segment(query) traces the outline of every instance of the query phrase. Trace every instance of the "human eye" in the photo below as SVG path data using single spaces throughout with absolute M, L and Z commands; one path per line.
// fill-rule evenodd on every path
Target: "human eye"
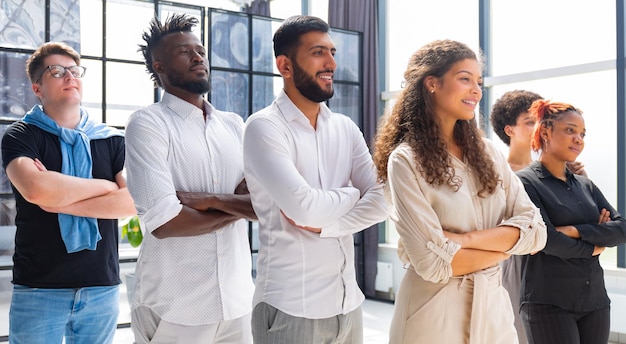
M 72 66 L 68 68 L 67 68 L 70 72 L 75 78 L 79 78 L 83 76 L 84 69 L 82 67 L 78 66 Z
M 65 69 L 63 66 L 57 65 L 53 65 L 49 67 L 51 74 L 54 78 L 62 78 L 65 74 Z

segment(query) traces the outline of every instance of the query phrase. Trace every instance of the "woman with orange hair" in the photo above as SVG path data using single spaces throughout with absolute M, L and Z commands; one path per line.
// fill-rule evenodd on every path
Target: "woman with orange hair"
M 482 97 L 482 70 L 480 61 L 474 52 L 463 43 L 443 39 L 426 45 L 413 54 L 405 74 L 406 85 L 389 115 L 380 126 L 375 143 L 374 157 L 380 180 L 386 182 L 393 207 L 391 215 L 399 234 L 398 253 L 407 270 L 396 296 L 390 331 L 390 344 L 433 343 L 506 344 L 517 343 L 510 300 L 501 283 L 501 273 L 498 263 L 513 254 L 525 254 L 539 250 L 545 245 L 546 231 L 538 210 L 530 200 L 519 180 L 510 169 L 504 156 L 491 142 L 483 138 L 475 119 L 475 109 Z
M 626 242 L 626 221 L 609 203 L 594 183 L 584 176 L 573 174 L 565 165 L 575 160 L 583 150 L 586 131 L 581 111 L 569 104 L 544 100 L 536 100 L 528 111 L 537 119 L 533 134 L 532 149 L 540 152 L 539 160 L 517 173 L 531 199 L 540 210 L 548 231 L 547 245 L 539 253 L 525 257 L 526 261 L 521 288 L 521 313 L 529 343 L 534 344 L 582 343 L 587 344 L 607 344 L 610 326 L 609 300 L 604 284 L 603 270 L 600 265 L 599 256 L 607 246 L 613 246 Z

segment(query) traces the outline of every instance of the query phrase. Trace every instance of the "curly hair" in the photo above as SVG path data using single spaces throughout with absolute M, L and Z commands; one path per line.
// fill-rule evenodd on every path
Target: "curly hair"
M 159 46 L 166 35 L 179 32 L 191 32 L 193 27 L 199 23 L 199 20 L 186 14 L 173 14 L 167 17 L 163 25 L 156 16 L 151 20 L 149 29 L 143 33 L 142 38 L 147 44 L 139 44 L 138 52 L 141 52 L 144 58 L 147 71 L 151 76 L 151 78 L 158 86 L 162 86 L 161 82 L 157 74 L 152 65 L 154 52 Z
M 440 78 L 457 62 L 467 59 L 479 61 L 475 53 L 465 44 L 450 40 L 438 40 L 425 45 L 412 55 L 404 75 L 405 87 L 399 96 L 391 112 L 383 118 L 376 135 L 374 150 L 374 161 L 376 165 L 379 181 L 387 182 L 388 158 L 393 151 L 400 143 L 407 143 L 415 154 L 415 162 L 426 181 L 433 186 L 446 184 L 456 191 L 461 187 L 462 181 L 456 176 L 442 131 L 440 119 L 435 112 L 434 98 L 428 91 L 424 82 L 427 77 L 432 76 Z M 482 197 L 494 192 L 500 179 L 495 170 L 493 159 L 486 153 L 481 131 L 474 120 L 457 120 L 453 132 L 453 138 L 460 147 L 469 164 L 478 176 L 482 187 L 478 194 Z
M 570 104 L 566 103 L 540 99 L 541 100 L 534 101 L 529 110 L 531 116 L 535 117 L 537 121 L 531 140 L 531 148 L 536 152 L 545 148 L 545 143 L 541 136 L 541 129 L 546 128 L 552 130 L 554 127 L 554 122 L 560 120 L 563 115 L 569 112 L 575 112 L 582 116 L 583 112 L 579 109 Z
M 543 98 L 538 94 L 533 92 L 522 90 L 513 90 L 505 93 L 495 102 L 491 111 L 490 121 L 493 129 L 500 139 L 508 146 L 510 145 L 510 138 L 505 132 L 505 126 L 515 126 L 518 118 L 522 113 L 527 112 L 534 101 Z

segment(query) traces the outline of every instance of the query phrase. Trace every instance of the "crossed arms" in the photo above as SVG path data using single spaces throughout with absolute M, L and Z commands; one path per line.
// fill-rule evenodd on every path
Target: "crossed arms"
M 106 219 L 115 219 L 136 214 L 133 201 L 126 187 L 126 183 L 121 171 L 115 175 L 116 182 L 103 179 L 90 179 L 71 176 L 54 171 L 48 171 L 38 159 L 32 159 L 28 157 L 18 157 L 11 161 L 6 168 L 7 175 L 14 186 L 27 201 L 40 206 L 44 211 L 87 217 Z

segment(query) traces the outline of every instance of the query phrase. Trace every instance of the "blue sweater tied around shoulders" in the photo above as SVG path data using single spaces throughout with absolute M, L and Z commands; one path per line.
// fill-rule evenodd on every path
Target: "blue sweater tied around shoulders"
M 88 113 L 81 106 L 80 111 L 80 121 L 75 129 L 59 127 L 54 120 L 44 113 L 41 105 L 35 105 L 23 118 L 23 122 L 35 125 L 43 130 L 59 137 L 62 159 L 62 174 L 91 179 L 92 175 L 92 162 L 90 140 L 102 139 L 114 136 L 123 136 L 123 132 L 102 123 L 97 123 L 90 119 Z M 101 238 L 96 218 L 77 216 L 59 213 L 58 218 L 61 235 L 68 253 L 78 252 L 85 249 L 96 250 L 98 242 Z

